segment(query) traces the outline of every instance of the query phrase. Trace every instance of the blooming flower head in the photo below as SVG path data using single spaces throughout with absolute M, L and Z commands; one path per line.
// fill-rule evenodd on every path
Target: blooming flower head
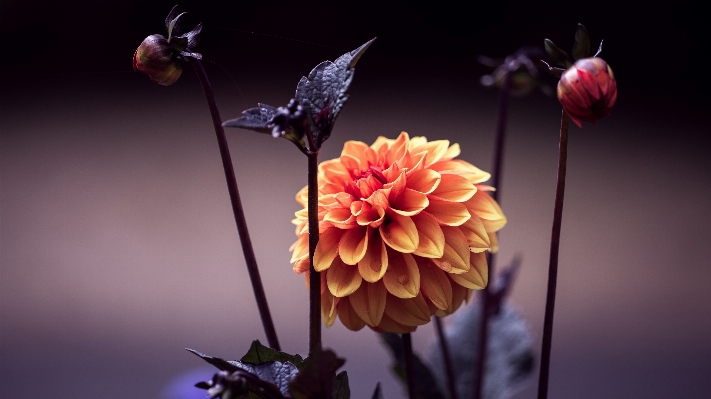
M 592 57 L 578 60 L 562 74 L 557 89 L 557 97 L 570 117 L 581 128 L 581 121 L 594 122 L 609 114 L 617 99 L 617 89 L 615 77 L 609 65 L 602 58 Z
M 314 256 L 314 268 L 322 274 L 322 316 L 327 327 L 332 325 L 337 315 L 347 328 L 357 331 L 367 325 L 378 331 L 400 333 L 414 331 L 417 326 L 428 323 L 432 314 L 444 316 L 455 311 L 474 289 L 482 289 L 489 281 L 485 250 L 497 250 L 496 232 L 504 226 L 506 219 L 498 205 L 487 192 L 494 188 L 481 184 L 489 179 L 489 174 L 464 161 L 455 159 L 460 153 L 459 145 L 443 140 L 429 142 L 423 137 L 410 138 L 404 131 L 396 140 L 380 137 L 370 146 L 362 142 L 350 141 L 345 144 L 340 157 L 319 164 L 319 202 L 318 213 L 320 237 Z M 296 200 L 305 208 L 296 213 L 294 221 L 298 238 L 291 248 L 295 271 L 300 274 L 309 272 L 307 204 L 307 187 L 297 193 Z

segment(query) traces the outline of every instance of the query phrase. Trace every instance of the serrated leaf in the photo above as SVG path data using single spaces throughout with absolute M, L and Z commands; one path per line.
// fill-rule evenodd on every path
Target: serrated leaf
M 332 399 L 350 399 L 350 391 L 348 377 L 346 371 L 342 371 L 334 377 L 333 382 L 333 390 Z
M 356 49 L 341 56 L 333 62 L 325 61 L 316 66 L 306 77 L 302 77 L 297 87 L 295 99 L 309 111 L 307 113 L 317 147 L 330 136 L 333 125 L 348 98 L 347 91 L 353 79 L 354 67 L 361 56 L 373 42 L 375 38 Z
M 573 56 L 575 60 L 588 57 L 590 54 L 590 41 L 588 33 L 586 29 L 582 24 L 578 24 L 578 26 L 575 35 L 575 39 L 572 52 Z
M 276 386 L 283 396 L 289 396 L 289 384 L 297 376 L 299 371 L 296 366 L 289 362 L 271 361 L 260 364 L 253 364 L 242 362 L 235 362 L 239 364 L 239 368 L 255 375 L 261 380 Z
M 416 395 L 418 399 L 446 399 L 445 395 L 441 392 L 432 372 L 420 358 L 417 354 L 413 353 L 413 362 L 416 384 Z M 381 333 L 381 338 L 389 349 L 394 358 L 393 370 L 403 384 L 407 385 L 405 370 L 403 343 L 400 335 L 391 333 Z
M 544 42 L 545 49 L 547 53 L 550 57 L 552 61 L 558 64 L 566 66 L 570 65 L 572 60 L 568 54 L 564 51 L 559 48 L 549 39 L 545 39 Z
M 251 345 L 249 351 L 239 360 L 244 363 L 250 363 L 258 365 L 271 361 L 288 362 L 299 368 L 303 365 L 304 359 L 299 355 L 291 355 L 262 345 L 259 340 L 254 340 Z
M 295 379 L 289 384 L 291 395 L 294 399 L 308 399 L 323 398 L 327 397 L 327 393 L 333 393 L 334 389 L 334 380 L 335 372 L 345 363 L 345 359 L 340 358 L 332 351 L 327 349 L 318 352 L 305 359 L 303 365 Z
M 382 393 L 381 390 L 381 386 L 380 382 L 378 382 L 371 398 L 372 399 L 383 399 Z

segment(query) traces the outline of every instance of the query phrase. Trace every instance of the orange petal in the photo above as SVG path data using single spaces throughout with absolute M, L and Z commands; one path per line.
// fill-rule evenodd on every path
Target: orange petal
M 409 136 L 406 132 L 401 132 L 397 139 L 391 144 L 389 150 L 386 154 L 386 159 L 387 163 L 392 165 L 398 161 L 404 156 L 406 151 L 408 150 Z
M 326 278 L 329 291 L 336 297 L 344 297 L 351 294 L 356 291 L 362 282 L 362 278 L 356 266 L 347 265 L 338 259 L 334 259 L 332 266 L 328 269 Z
M 341 156 L 349 156 L 357 161 L 359 170 L 365 170 L 368 166 L 368 161 L 366 153 L 370 148 L 367 144 L 359 141 L 355 141 L 351 140 L 344 143 L 344 146 L 342 151 Z
M 314 269 L 319 272 L 328 269 L 337 255 L 338 247 L 341 238 L 345 231 L 338 228 L 329 228 L 320 233 L 319 238 L 314 255 Z
M 434 141 L 426 142 L 413 148 L 411 148 L 411 152 L 416 153 L 426 151 L 427 153 L 424 166 L 427 167 L 439 161 L 449 149 L 449 140 L 436 140 Z
M 310 270 L 310 265 L 308 257 L 307 257 L 296 262 L 293 267 L 294 272 L 298 274 L 301 274 Z
M 440 258 L 443 256 L 445 239 L 443 232 L 436 220 L 424 213 L 419 214 L 411 217 L 416 226 L 419 236 L 419 244 L 413 255 L 415 255 L 430 258 Z
M 463 160 L 443 160 L 430 166 L 430 169 L 434 170 L 443 174 L 456 174 L 465 178 L 475 184 L 489 180 L 491 174 L 485 172 Z
M 325 325 L 329 327 L 334 323 L 336 316 L 336 308 L 339 298 L 336 298 L 327 290 L 321 294 L 321 313 L 322 319 Z
M 391 295 L 387 297 L 385 307 L 385 314 L 396 322 L 408 326 L 417 326 L 427 324 L 430 320 L 430 314 L 429 307 L 421 293 L 413 298 L 406 299 L 402 299 Z
M 290 264 L 309 255 L 308 234 L 301 234 L 296 241 L 289 250 L 293 250 Z
M 420 276 L 417 264 L 412 255 L 399 253 L 394 251 L 389 251 L 388 267 L 383 277 L 383 281 L 387 289 L 391 294 L 401 298 L 410 298 L 414 297 L 419 293 L 420 285 Z
M 421 278 L 421 289 L 423 294 L 439 309 L 446 310 L 452 301 L 452 287 L 446 273 L 437 267 L 431 260 L 420 258 L 422 260 L 418 262 Z
M 336 209 L 333 209 L 327 212 L 322 220 L 330 223 L 339 228 L 344 229 L 352 228 L 357 226 L 355 218 L 351 213 L 350 208 L 340 208 Z
M 472 291 L 458 284 L 451 282 L 452 294 L 452 300 L 450 304 L 446 310 L 438 310 L 435 314 L 439 317 L 444 317 L 452 313 L 458 309 L 471 292 Z
M 351 179 L 350 173 L 346 167 L 341 163 L 339 158 L 335 158 L 337 159 L 333 159 L 321 162 L 318 167 L 319 173 L 319 178 L 320 182 L 326 183 L 335 182 L 340 182 L 347 181 Z
M 459 227 L 466 236 L 470 251 L 475 252 L 482 252 L 488 249 L 491 245 L 488 234 L 479 216 L 473 215 L 470 219 Z
M 380 324 L 385 308 L 387 294 L 387 290 L 381 280 L 375 283 L 363 283 L 356 292 L 348 297 L 355 313 L 369 326 L 374 327 Z
M 478 190 L 473 197 L 464 203 L 469 210 L 474 214 L 485 220 L 500 220 L 505 218 L 501 209 L 491 196 L 483 190 Z
M 296 195 L 296 201 L 302 206 L 306 208 L 307 207 L 308 195 L 308 186 L 304 186 Z
M 466 222 L 471 216 L 466 206 L 460 203 L 438 200 L 430 198 L 430 205 L 422 212 L 426 212 L 437 220 L 437 222 L 443 225 L 454 226 L 458 226 Z
M 386 244 L 397 251 L 404 253 L 411 253 L 415 251 L 419 244 L 419 238 L 417 229 L 414 223 L 410 217 L 402 216 L 393 212 L 388 212 L 386 216 L 385 221 L 380 227 L 381 237 Z
M 444 251 L 442 258 L 436 259 L 432 259 L 434 263 L 447 273 L 453 273 L 460 274 L 470 269 L 470 255 L 469 246 L 466 237 L 459 227 L 441 226 L 445 238 Z
M 470 289 L 482 289 L 487 285 L 488 279 L 488 265 L 487 265 L 485 253 L 471 253 L 470 268 L 467 272 L 460 274 L 449 274 L 449 277 L 457 284 Z
M 415 326 L 406 326 L 402 324 L 398 323 L 391 318 L 384 314 L 382 318 L 381 322 L 374 330 L 381 332 L 389 332 L 399 334 L 409 333 L 415 331 L 417 327 Z
M 388 266 L 388 256 L 385 244 L 380 237 L 379 230 L 374 230 L 370 238 L 368 244 L 368 248 L 363 257 L 358 263 L 358 270 L 365 281 L 372 283 L 377 281 L 382 278 L 386 271 Z
M 395 197 L 391 195 L 390 200 L 390 206 L 392 211 L 401 215 L 402 216 L 411 216 L 419 213 L 429 205 L 429 201 L 426 195 L 410 189 L 405 189 L 401 194 Z
M 434 190 L 431 194 L 441 199 L 457 202 L 463 202 L 469 199 L 476 194 L 477 188 L 471 182 L 462 176 L 451 174 L 443 174 L 441 177 L 441 181 L 436 190 Z
M 453 143 L 447 150 L 444 154 L 441 159 L 444 160 L 450 160 L 460 155 L 461 151 L 460 147 L 458 143 Z
M 497 253 L 499 249 L 497 234 L 494 232 L 490 232 L 489 234 L 488 232 L 490 242 L 491 244 L 491 252 L 493 253 Z
M 423 169 L 413 173 L 413 174 L 407 177 L 406 185 L 409 188 L 424 194 L 428 194 L 434 191 L 439 185 L 441 180 L 441 176 L 438 172 L 428 169 Z
M 358 331 L 365 326 L 365 321 L 362 320 L 353 309 L 349 301 L 349 297 L 344 297 L 346 298 L 342 298 L 338 304 L 338 316 L 341 321 L 345 327 L 352 331 Z
M 356 265 L 363 257 L 368 247 L 368 227 L 364 226 L 359 226 L 355 228 L 347 230 L 341 239 L 338 248 L 338 252 L 342 261 L 349 265 Z

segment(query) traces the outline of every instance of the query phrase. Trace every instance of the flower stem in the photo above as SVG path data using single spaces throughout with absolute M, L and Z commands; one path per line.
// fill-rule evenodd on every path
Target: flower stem
M 316 271 L 314 267 L 314 255 L 319 237 L 318 208 L 318 152 L 310 152 L 307 154 L 308 162 L 308 206 L 309 242 L 309 254 L 310 266 L 309 281 L 310 289 L 309 298 L 310 302 L 309 311 L 309 356 L 321 351 L 322 347 L 321 336 L 321 314 L 320 310 L 321 302 L 321 273 Z
M 446 338 L 444 335 L 441 318 L 437 316 L 433 316 L 435 320 L 435 325 L 437 336 L 442 354 L 450 399 L 457 399 L 457 395 L 456 382 L 451 358 L 449 349 Z
M 495 253 L 488 253 L 487 258 L 489 282 L 481 292 L 481 307 L 478 337 L 478 348 L 475 361 L 473 385 L 473 399 L 479 399 L 483 397 L 484 375 L 488 343 L 488 328 L 490 316 L 494 305 L 490 287 L 494 279 Z M 505 74 L 503 86 L 500 92 L 493 159 L 492 186 L 497 189 L 490 193 L 495 202 L 499 202 L 501 177 L 502 176 L 508 108 L 512 73 L 509 69 Z
M 255 255 L 252 246 L 240 198 L 235 175 L 227 142 L 221 118 L 217 107 L 213 90 L 203 66 L 199 59 L 189 58 L 202 85 L 212 118 L 214 127 L 216 133 L 226 179 L 232 207 L 250 279 L 265 333 L 270 347 L 280 351 L 280 347 L 273 322 L 270 313 L 264 289 L 261 280 Z
M 547 291 L 544 321 L 544 327 L 541 354 L 541 360 L 538 390 L 538 399 L 547 399 L 552 338 L 553 320 L 557 279 L 559 249 L 563 207 L 565 184 L 569 118 L 564 109 L 561 118 L 558 172 L 551 242 Z
M 409 399 L 417 399 L 416 390 L 416 383 L 414 371 L 414 359 L 412 347 L 411 334 L 409 333 L 402 334 L 403 350 L 405 366 L 405 373 L 407 382 Z

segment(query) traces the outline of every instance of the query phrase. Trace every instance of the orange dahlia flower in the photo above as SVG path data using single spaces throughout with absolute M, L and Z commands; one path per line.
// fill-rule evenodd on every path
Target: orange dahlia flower
M 378 331 L 401 333 L 414 331 L 417 326 L 428 323 L 432 315 L 444 316 L 455 311 L 474 289 L 482 289 L 489 281 L 485 250 L 497 250 L 496 232 L 504 226 L 506 219 L 498 205 L 487 192 L 494 189 L 482 184 L 490 178 L 489 174 L 464 161 L 455 159 L 460 153 L 459 145 L 443 140 L 429 142 L 423 137 L 410 138 L 404 131 L 396 140 L 380 137 L 370 146 L 362 142 L 350 141 L 345 144 L 340 158 L 322 162 L 319 166 L 319 205 L 318 212 L 320 237 L 314 256 L 314 268 L 322 274 L 322 317 L 327 326 L 332 325 L 337 315 L 347 328 L 357 331 L 367 325 Z M 309 272 L 307 203 L 307 186 L 297 194 L 296 200 L 305 208 L 297 212 L 294 221 L 298 238 L 291 248 L 295 271 L 300 274 Z

